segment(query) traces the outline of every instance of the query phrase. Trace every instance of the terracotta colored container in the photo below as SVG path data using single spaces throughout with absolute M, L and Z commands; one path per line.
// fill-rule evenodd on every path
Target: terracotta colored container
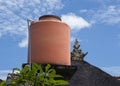
M 70 29 L 68 25 L 62 22 L 60 18 L 56 16 L 50 15 L 46 15 L 41 17 L 40 16 L 39 21 L 33 22 L 31 23 L 30 28 L 30 34 L 29 53 L 28 62 L 29 62 L 31 58 L 31 62 L 34 62 L 44 64 L 49 64 L 47 63 L 54 64 L 64 65 L 68 65 L 72 64 L 70 62 L 71 58 L 70 60 Z

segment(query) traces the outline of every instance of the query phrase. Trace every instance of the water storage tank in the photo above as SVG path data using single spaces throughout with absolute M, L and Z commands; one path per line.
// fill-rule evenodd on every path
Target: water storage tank
M 31 58 L 31 62 L 34 62 L 42 64 L 46 64 L 50 63 L 51 64 L 66 65 L 70 65 L 71 60 L 70 57 L 70 29 L 68 25 L 62 22 L 60 18 L 56 16 L 52 15 L 44 15 L 39 18 L 39 21 L 33 22 L 31 23 L 30 28 L 30 32 L 29 37 L 30 35 L 29 52 L 28 61 L 29 63 Z

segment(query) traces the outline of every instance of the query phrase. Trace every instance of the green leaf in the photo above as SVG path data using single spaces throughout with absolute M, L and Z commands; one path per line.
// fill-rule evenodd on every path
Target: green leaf
M 46 68 L 45 66 L 45 70 L 47 73 L 50 68 L 52 66 L 49 64 L 47 64 Z
M 31 65 L 25 65 L 25 67 L 20 70 L 19 68 L 14 68 L 13 71 L 15 70 L 19 71 L 15 77 L 14 77 L 9 81 L 8 81 L 1 83 L 0 86 L 4 86 L 6 85 L 1 85 L 2 84 L 6 84 L 10 86 L 29 86 L 31 83 L 31 86 L 58 86 L 67 85 L 68 83 L 67 81 L 63 80 L 55 80 L 56 77 L 62 77 L 61 75 L 57 74 L 56 73 L 55 69 L 51 68 L 51 65 L 49 64 L 46 65 L 44 69 L 46 70 L 44 72 L 43 69 L 41 65 L 34 63 Z
M 69 83 L 67 81 L 63 80 L 56 80 L 55 82 L 54 80 L 55 86 L 60 85 L 68 85 Z
M 20 69 L 18 68 L 13 68 L 13 71 L 17 70 L 15 71 L 20 71 Z
M 5 81 L 2 81 L 0 84 L 0 86 L 5 86 Z
M 42 65 L 39 65 L 35 63 L 34 64 L 33 62 L 32 67 L 34 71 L 35 69 L 41 71 L 39 72 L 43 72 L 43 70 L 41 66 Z

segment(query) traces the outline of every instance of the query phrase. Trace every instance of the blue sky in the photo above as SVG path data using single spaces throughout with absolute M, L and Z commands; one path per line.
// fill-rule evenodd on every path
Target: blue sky
M 114 76 L 119 76 L 120 74 L 120 23 L 120 0 L 0 0 L 0 60 L 0 78 L 4 79 L 7 73 L 11 71 L 12 68 L 17 67 L 21 67 L 21 63 L 22 64 L 27 62 L 27 52 L 28 40 L 27 21 L 25 20 L 29 19 L 34 20 L 38 20 L 39 16 L 50 14 L 56 15 L 61 17 L 62 21 L 68 24 L 71 28 L 71 50 L 75 37 L 79 40 L 83 52 L 88 52 L 88 55 L 84 59 L 93 65 L 94 65 L 102 69 L 110 74 Z

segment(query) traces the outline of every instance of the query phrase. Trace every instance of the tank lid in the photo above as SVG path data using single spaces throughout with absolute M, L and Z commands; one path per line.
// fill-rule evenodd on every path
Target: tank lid
M 44 15 L 40 17 L 39 18 L 40 21 L 42 18 L 52 17 L 57 19 L 61 21 L 61 18 L 57 16 L 53 15 Z

